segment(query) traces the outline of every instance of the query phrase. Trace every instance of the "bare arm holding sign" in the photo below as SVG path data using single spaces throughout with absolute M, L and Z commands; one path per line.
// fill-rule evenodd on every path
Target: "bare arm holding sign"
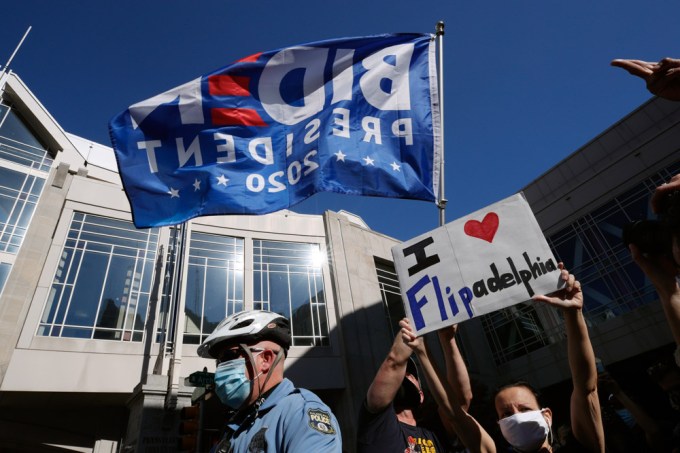
M 563 289 L 550 295 L 534 296 L 534 300 L 560 308 L 564 313 L 568 347 L 568 354 L 574 389 L 571 398 L 571 421 L 574 437 L 586 451 L 604 452 L 604 435 L 597 392 L 597 375 L 594 355 L 582 311 L 583 299 L 580 283 L 560 264 L 561 278 L 566 283 Z M 432 365 L 422 344 L 418 342 L 407 321 L 402 321 L 401 325 L 405 343 L 415 349 L 438 404 L 446 409 L 446 413 L 460 439 L 469 450 L 475 452 L 495 452 L 496 448 L 490 436 L 484 429 L 466 410 L 466 395 L 469 388 L 468 376 L 463 360 L 456 360 L 455 353 L 450 355 L 454 359 L 449 365 L 454 372 L 449 372 L 450 383 L 439 377 L 438 372 Z M 494 403 L 503 435 L 512 446 L 523 451 L 551 451 L 549 431 L 553 418 L 550 408 L 542 408 L 530 387 L 524 382 L 503 387 L 495 396 Z M 521 430 L 521 425 L 526 423 L 532 428 Z M 446 341 L 449 334 L 444 333 L 439 336 Z M 456 393 L 451 388 L 459 388 Z
M 383 410 L 392 403 L 401 385 L 406 374 L 407 363 L 412 353 L 411 348 L 405 342 L 401 335 L 396 335 L 391 348 L 386 358 L 385 358 L 367 392 L 367 409 L 372 413 L 376 413 Z
M 405 319 L 400 321 L 401 331 L 404 342 L 412 348 L 418 357 L 426 379 L 446 424 L 450 425 L 458 437 L 470 452 L 485 452 L 496 453 L 496 448 L 492 438 L 467 411 L 472 393 L 464 389 L 469 389 L 469 381 L 459 381 L 450 383 L 447 379 L 440 376 L 440 371 L 434 366 L 430 360 L 424 341 L 413 333 L 409 321 Z M 447 357 L 447 363 L 452 358 L 454 363 L 462 366 L 463 371 L 454 375 L 459 379 L 468 374 L 461 356 L 456 357 Z M 453 391 L 452 386 L 457 387 L 457 390 Z M 453 351 L 458 352 L 457 347 Z
M 583 306 L 583 295 L 580 282 L 559 263 L 562 278 L 566 284 L 562 290 L 547 296 L 543 295 L 534 296 L 533 300 L 543 302 L 562 309 L 564 316 L 567 337 L 568 357 L 573 383 L 573 391 L 571 397 L 571 425 L 575 438 L 591 451 L 604 451 L 604 434 L 600 407 L 597 390 L 597 373 L 594 354 L 582 310 Z

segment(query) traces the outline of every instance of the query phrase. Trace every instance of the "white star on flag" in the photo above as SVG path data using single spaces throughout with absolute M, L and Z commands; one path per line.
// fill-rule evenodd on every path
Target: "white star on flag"
M 391 165 L 391 166 L 394 172 L 395 171 L 400 171 L 400 165 L 395 162 L 394 161 Z
M 366 165 L 373 165 L 374 167 L 374 160 L 368 156 L 363 158 L 364 162 L 365 160 Z
M 217 179 L 218 181 L 218 185 L 222 185 L 227 186 L 227 181 L 228 183 L 229 179 L 225 177 L 225 176 L 221 174 Z
M 345 161 L 346 154 L 344 154 L 340 149 L 338 152 L 334 153 L 337 159 L 336 161 Z
M 179 198 L 179 190 L 171 187 L 169 191 L 167 193 L 171 195 L 171 198 Z
M 197 179 L 195 179 L 195 183 L 194 181 L 193 186 L 195 190 L 196 191 L 200 190 L 200 187 L 201 181 Z

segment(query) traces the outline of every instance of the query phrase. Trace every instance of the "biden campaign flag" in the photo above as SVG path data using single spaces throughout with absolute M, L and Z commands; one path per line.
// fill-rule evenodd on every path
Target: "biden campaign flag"
M 369 196 L 394 197 L 436 201 L 441 151 L 440 118 L 436 80 L 434 36 L 427 34 L 394 34 L 321 41 L 252 55 L 216 71 L 134 105 L 110 120 L 110 133 L 124 187 L 130 203 L 136 227 L 171 225 L 199 216 L 225 214 L 264 214 L 287 208 L 320 191 Z

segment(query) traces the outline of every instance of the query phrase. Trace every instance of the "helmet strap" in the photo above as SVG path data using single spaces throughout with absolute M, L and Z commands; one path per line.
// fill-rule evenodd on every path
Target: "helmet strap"
M 259 385 L 260 381 L 260 374 L 256 368 L 256 364 L 253 356 L 248 345 L 242 343 L 238 345 L 243 349 L 247 356 L 252 368 L 254 375 L 253 384 L 257 381 L 258 397 L 262 394 L 262 389 L 265 388 L 267 383 L 271 376 L 273 371 L 281 360 L 285 356 L 282 346 L 277 353 L 277 355 L 272 364 L 268 372 L 262 385 Z M 251 386 L 251 393 L 249 396 L 249 400 L 252 395 L 255 385 L 252 385 Z
M 268 372 L 262 385 L 259 385 L 260 379 L 260 374 L 256 368 L 254 358 L 248 346 L 242 343 L 238 345 L 243 349 L 247 356 L 252 368 L 254 374 L 253 385 L 251 385 L 251 393 L 249 394 L 248 401 L 252 396 L 255 385 L 255 381 L 257 379 L 258 397 L 254 404 L 255 412 L 256 417 L 260 407 L 266 398 L 261 397 L 263 388 L 265 388 L 267 383 L 271 376 L 273 371 L 284 356 L 283 347 L 278 350 L 277 355 L 272 364 Z M 241 409 L 242 411 L 245 407 Z
M 263 384 L 261 388 L 260 389 L 260 394 L 262 393 L 262 389 L 266 387 L 267 383 L 271 376 L 273 371 L 284 356 L 283 350 L 282 346 L 277 353 L 277 355 L 274 360 L 266 376 Z M 258 380 L 259 382 L 259 377 Z

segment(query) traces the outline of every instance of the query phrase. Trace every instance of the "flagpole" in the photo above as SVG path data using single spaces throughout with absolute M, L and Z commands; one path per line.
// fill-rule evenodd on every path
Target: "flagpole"
M 9 58 L 5 66 L 0 69 L 0 91 L 4 85 L 4 79 L 10 64 L 21 46 L 32 28 L 32 26 L 29 26 L 22 38 L 18 44 Z
M 444 132 L 444 89 L 443 66 L 443 47 L 444 25 L 444 21 L 439 21 L 436 25 L 436 34 L 438 53 L 438 75 L 439 88 L 438 92 L 440 116 L 440 146 L 441 148 L 439 176 L 439 186 L 438 201 L 437 205 L 439 209 L 439 226 L 445 225 L 445 208 L 447 201 L 445 197 L 444 176 L 445 161 Z

